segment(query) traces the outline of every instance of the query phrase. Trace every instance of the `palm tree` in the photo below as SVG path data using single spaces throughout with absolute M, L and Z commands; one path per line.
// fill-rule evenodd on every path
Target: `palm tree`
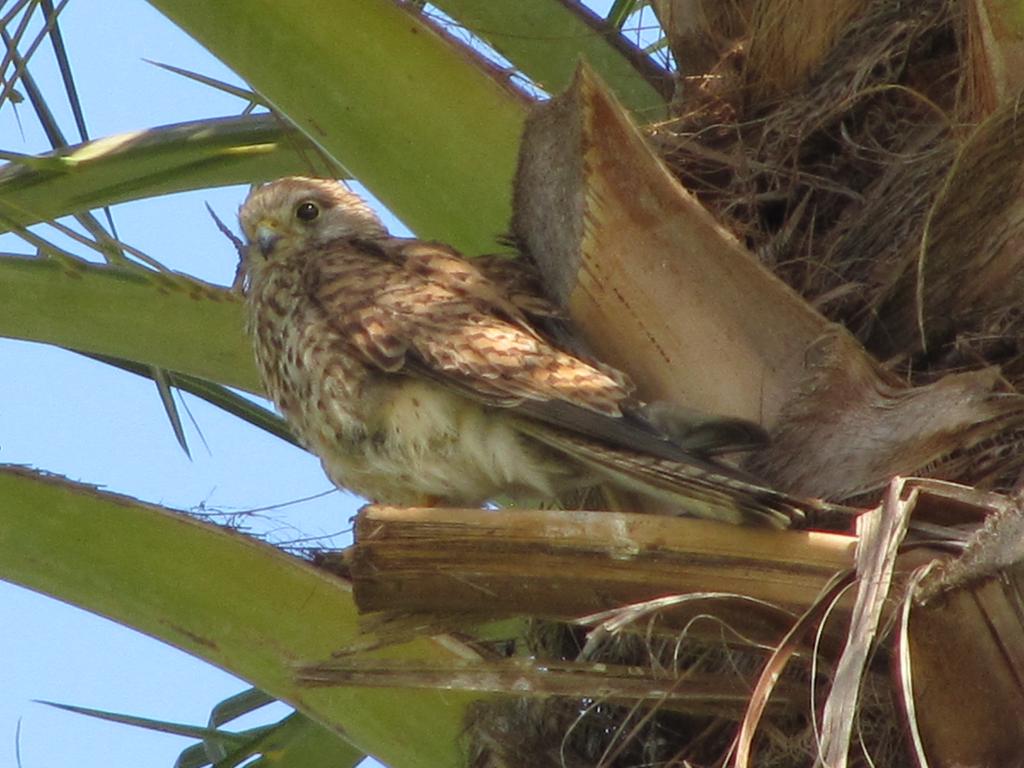
M 509 58 L 516 71 L 550 92 L 569 91 L 523 128 L 533 100 L 501 69 L 453 37 L 421 5 L 363 1 L 323 6 L 305 1 L 150 2 L 241 75 L 271 112 L 160 128 L 124 140 L 69 147 L 44 157 L 14 158 L 0 172 L 0 213 L 10 230 L 76 213 L 107 254 L 107 264 L 91 265 L 40 243 L 48 259 L 0 261 L 0 333 L 89 353 L 210 399 L 267 430 L 281 425 L 225 387 L 259 392 L 233 293 L 130 259 L 87 212 L 125 199 L 308 172 L 359 178 L 418 233 L 476 254 L 493 250 L 495 234 L 509 230 L 543 266 L 548 287 L 568 307 L 594 347 L 635 374 L 646 394 L 763 419 L 778 437 L 751 465 L 791 492 L 875 503 L 892 474 L 920 472 L 1006 489 L 1020 466 L 1007 455 L 1024 408 L 978 361 L 1001 362 L 1014 382 L 1012 293 L 1015 199 L 1000 188 L 979 203 L 971 192 L 1017 180 L 1011 11 L 998 4 L 929 2 L 919 9 L 837 1 L 832 8 L 780 0 L 727 4 L 652 3 L 681 67 L 677 76 L 655 65 L 617 32 L 634 3 L 616 2 L 604 21 L 571 4 L 538 0 L 511 9 L 488 3 L 444 2 L 437 6 Z M 356 586 L 267 545 L 163 509 L 21 468 L 1 472 L 0 575 L 123 622 L 235 672 L 300 710 L 273 733 L 273 746 L 353 764 L 368 752 L 395 766 L 460 764 L 467 710 L 483 690 L 510 693 L 514 679 L 607 718 L 595 730 L 617 735 L 630 702 L 649 700 L 658 684 L 649 670 L 642 692 L 581 666 L 547 678 L 438 633 L 467 623 L 436 618 L 445 610 L 480 610 L 468 633 L 491 615 L 466 592 L 404 569 L 408 548 L 391 552 L 365 532 L 387 530 L 404 546 L 448 515 L 371 509 L 361 519 L 362 540 L 343 567 Z M 677 564 L 716 552 L 731 565 L 703 571 L 688 592 L 731 591 L 815 616 L 829 575 L 852 564 L 852 536 L 809 540 L 801 534 L 739 531 L 691 521 L 626 517 L 632 552 L 625 558 L 614 530 L 593 530 L 558 556 L 603 550 L 641 574 L 667 549 Z M 825 753 L 846 755 L 853 715 L 842 704 L 881 686 L 863 658 L 886 600 L 863 586 L 882 581 L 891 557 L 857 563 L 863 578 L 846 657 L 835 636 L 836 678 L 855 682 L 829 703 Z M 711 694 L 697 702 L 664 704 L 671 715 L 702 716 L 707 732 L 671 746 L 675 760 L 730 741 L 736 719 L 753 728 L 764 683 L 749 704 L 702 667 Z M 943 739 L 951 705 L 932 695 L 916 745 L 940 763 L 972 757 L 994 762 L 1020 744 L 1016 729 L 971 740 Z M 534 540 L 524 521 L 565 524 L 558 511 L 484 517 L 466 512 L 445 532 L 459 556 L 458 537 L 497 524 L 525 553 L 560 540 Z M 359 632 L 358 607 L 435 613 L 431 620 L 376 625 L 375 643 Z M 906 503 L 895 495 L 880 508 L 898 544 L 913 500 L 925 492 L 949 509 L 952 493 L 933 485 Z M 539 602 L 537 591 L 516 612 L 565 619 L 586 611 Z M 680 191 L 641 139 L 632 122 L 648 123 L 647 136 L 696 198 Z M 780 625 L 777 605 L 754 623 L 735 610 L 727 618 L 743 630 Z M 964 233 L 982 284 L 965 283 L 957 235 Z M 607 594 L 607 583 L 569 569 L 566 582 Z M 21 51 L 17 20 L 36 6 L 17 2 L 4 19 Z M 4 95 L 20 81 L 20 57 L 11 54 Z M 977 721 L 1009 706 L 971 700 Z M 998 506 L 995 498 L 968 496 L 957 509 Z M 493 712 L 473 707 L 477 724 L 493 735 Z M 753 251 L 805 299 L 758 266 L 743 249 Z M 296 669 L 349 648 L 345 662 Z M 475 751 L 480 764 L 502 760 L 502 747 Z M 662 269 L 667 253 L 687 253 L 684 267 Z M 47 311 L 70 296 L 79 310 L 73 315 Z M 626 751 L 604 745 L 602 759 L 613 765 Z M 545 565 L 538 560 L 513 577 L 527 581 Z M 753 562 L 744 579 L 729 583 L 740 562 Z M 807 578 L 784 579 L 799 557 Z M 402 604 L 415 580 L 432 586 Z M 675 572 L 659 589 L 680 591 Z M 564 708 L 546 722 L 571 724 Z M 803 716 L 804 705 L 793 703 L 783 716 Z M 492 576 L 485 557 L 471 573 Z M 614 516 L 584 518 L 595 529 Z M 626 591 L 624 603 L 653 596 Z M 83 551 L 79 541 L 112 542 Z M 830 330 L 825 316 L 853 331 Z M 239 750 L 267 751 L 265 740 Z

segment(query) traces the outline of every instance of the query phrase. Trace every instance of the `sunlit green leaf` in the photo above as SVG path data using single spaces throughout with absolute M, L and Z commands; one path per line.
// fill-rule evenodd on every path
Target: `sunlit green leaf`
M 75 260 L 2 257 L 0 261 L 0 335 L 52 344 L 78 351 L 126 359 L 192 375 L 252 392 L 261 390 L 250 347 L 244 336 L 240 297 L 227 290 L 181 275 L 159 274 L 136 268 L 98 266 Z M 60 311 L 40 311 L 40 307 L 60 307 Z
M 665 117 L 666 101 L 673 87 L 670 74 L 657 68 L 651 61 L 616 31 L 622 25 L 607 23 L 581 4 L 556 2 L 549 0 L 520 0 L 514 3 L 496 3 L 489 0 L 441 0 L 434 4 L 488 43 L 528 77 L 550 93 L 557 93 L 568 86 L 581 57 L 597 72 L 628 108 L 649 121 Z
M 309 142 L 271 115 L 251 115 L 184 123 L 117 135 L 70 147 L 42 157 L 17 158 L 0 169 L 0 232 L 14 225 L 25 226 L 72 213 L 139 198 L 210 187 L 263 181 L 294 173 L 339 175 L 339 168 L 328 165 Z
M 149 0 L 154 5 L 226 63 L 268 101 L 368 187 L 419 235 L 448 241 L 470 253 L 491 251 L 510 220 L 511 184 L 527 101 L 502 79 L 471 63 L 469 52 L 457 48 L 417 17 L 390 0 L 339 0 L 330 4 L 312 0 L 221 0 L 215 3 L 198 3 L 193 0 Z
M 356 611 L 348 584 L 266 544 L 178 513 L 16 467 L 0 468 L 0 578 L 56 597 L 145 632 L 234 673 L 342 734 L 354 745 L 398 766 L 441 768 L 460 764 L 457 741 L 467 697 L 450 693 L 346 688 L 305 688 L 296 683 L 295 668 L 306 661 L 326 659 L 360 638 Z M 450 652 L 425 638 L 378 653 L 391 658 L 444 660 Z

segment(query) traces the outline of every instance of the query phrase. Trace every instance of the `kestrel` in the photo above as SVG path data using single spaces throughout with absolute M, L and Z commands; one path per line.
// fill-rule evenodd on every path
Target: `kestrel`
M 556 312 L 538 293 L 518 260 L 492 257 L 469 260 L 444 244 L 392 237 L 378 217 L 361 198 L 336 181 L 290 177 L 255 188 L 239 211 L 246 244 L 242 268 L 248 313 L 247 326 L 265 387 L 302 444 L 318 456 L 332 482 L 384 504 L 475 506 L 496 498 L 539 501 L 600 484 L 643 494 L 686 514 L 720 520 L 788 525 L 803 514 L 801 504 L 708 457 L 718 449 L 713 421 L 687 432 L 664 406 L 646 409 L 632 399 L 627 377 L 612 368 L 571 353 L 540 330 L 543 318 Z M 749 436 L 739 419 L 721 423 Z

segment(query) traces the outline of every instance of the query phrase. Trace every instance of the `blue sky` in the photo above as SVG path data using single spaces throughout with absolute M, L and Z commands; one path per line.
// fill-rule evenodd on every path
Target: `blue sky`
M 235 512 L 303 498 L 331 489 L 314 458 L 191 397 L 184 400 L 207 445 L 184 415 L 193 457 L 191 462 L 177 446 L 152 383 L 54 347 L 0 339 L 0 462 L 30 465 L 175 508 Z M 56 711 L 32 701 L 43 699 L 191 724 L 204 724 L 213 705 L 247 687 L 244 682 L 148 637 L 42 596 L 0 581 L 0 766 L 14 766 L 17 749 L 23 768 L 74 764 L 80 768 L 116 765 L 170 766 L 189 741 Z M 143 58 L 169 63 L 234 82 L 238 79 L 142 0 L 114 0 L 102 3 L 71 1 L 62 15 L 62 28 L 91 136 L 98 137 L 183 120 L 239 113 L 244 103 L 147 64 Z M 168 266 L 221 285 L 231 282 L 235 266 L 234 248 L 217 231 L 204 208 L 206 201 L 227 221 L 231 221 L 247 189 L 236 187 L 156 199 L 116 207 L 113 213 L 119 236 Z M 318 500 L 261 513 L 250 518 L 252 530 L 280 541 L 345 532 L 358 501 L 336 491 Z M 0 111 L 0 149 L 29 154 L 49 149 L 26 103 L 15 113 L 9 104 Z M 76 138 L 47 45 L 29 65 L 70 139 Z M 28 247 L 11 236 L 0 237 L 0 251 L 26 253 Z M 280 705 L 262 717 L 276 719 L 288 711 Z M 338 546 L 347 541 L 344 534 L 333 539 Z

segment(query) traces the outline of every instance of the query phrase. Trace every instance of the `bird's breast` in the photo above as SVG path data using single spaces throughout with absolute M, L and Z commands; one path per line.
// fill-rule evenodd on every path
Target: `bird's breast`
M 249 301 L 248 329 L 252 339 L 256 362 L 270 397 L 288 420 L 300 441 L 310 448 L 325 441 L 356 440 L 366 431 L 360 405 L 365 382 L 371 373 L 354 354 L 346 342 L 299 288 L 280 278 L 255 287 Z
M 514 420 L 501 410 L 490 409 L 432 381 L 396 375 L 384 375 L 366 382 L 353 409 L 360 413 L 365 430 L 360 441 L 320 443 L 315 449 L 321 457 L 326 471 L 336 483 L 381 503 L 411 505 L 442 504 L 476 506 L 501 494 L 552 498 L 567 468 L 542 446 L 520 433 Z
M 454 505 L 477 505 L 500 494 L 552 498 L 572 472 L 546 448 L 518 431 L 515 418 L 504 408 L 490 408 L 435 381 L 380 370 L 361 357 L 356 350 L 301 292 L 284 281 L 250 287 L 248 325 L 262 378 L 271 397 L 303 445 L 320 457 L 325 470 L 334 483 L 380 503 L 414 505 L 443 502 Z

